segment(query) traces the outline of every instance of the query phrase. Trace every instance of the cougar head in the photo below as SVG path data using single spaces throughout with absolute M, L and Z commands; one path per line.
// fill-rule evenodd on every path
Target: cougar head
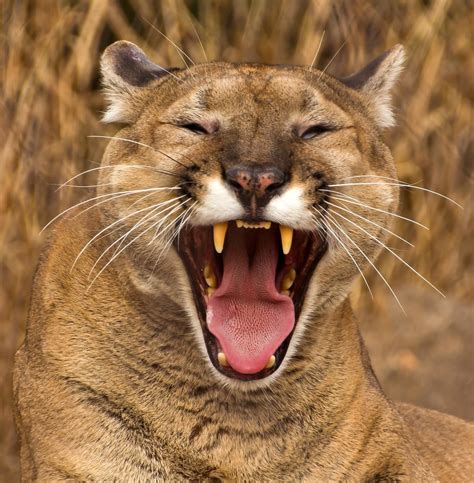
M 199 64 L 186 69 L 165 69 L 151 62 L 139 48 L 124 40 L 111 45 L 102 56 L 102 71 L 109 104 L 103 120 L 126 124 L 106 149 L 100 184 L 101 193 L 125 192 L 103 205 L 102 215 L 106 224 L 114 224 L 140 279 L 149 281 L 148 289 L 172 294 L 189 315 L 189 322 L 177 316 L 175 324 L 190 322 L 210 367 L 222 381 L 240 380 L 242 386 L 253 380 L 265 385 L 281 373 L 312 323 L 335 308 L 346 297 L 354 277 L 376 258 L 399 200 L 395 183 L 374 183 L 366 187 L 350 182 L 359 177 L 371 181 L 396 177 L 393 159 L 382 138 L 382 129 L 394 124 L 389 93 L 401 70 L 405 52 L 400 45 L 383 54 L 355 75 L 339 80 L 317 70 L 299 66 L 216 63 Z

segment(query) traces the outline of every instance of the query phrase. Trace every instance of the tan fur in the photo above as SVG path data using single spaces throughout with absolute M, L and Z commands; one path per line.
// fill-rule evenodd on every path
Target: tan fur
M 167 238 L 153 239 L 153 229 L 124 250 L 90 286 L 89 272 L 105 249 L 141 219 L 137 215 L 125 220 L 113 234 L 90 245 L 71 270 L 77 256 L 95 233 L 132 211 L 151 204 L 151 197 L 139 200 L 144 194 L 112 200 L 76 218 L 70 214 L 53 229 L 37 270 L 25 343 L 17 354 L 14 377 L 17 425 L 20 433 L 23 480 L 67 479 L 110 481 L 190 480 L 415 481 L 468 481 L 472 476 L 473 426 L 450 416 L 387 401 L 375 378 L 348 301 L 349 287 L 358 273 L 353 261 L 334 240 L 314 272 L 286 361 L 268 381 L 247 383 L 228 380 L 216 370 L 203 351 L 199 323 L 185 269 L 174 247 L 162 251 Z M 220 180 L 222 163 L 243 160 L 262 164 L 289 150 L 293 161 L 290 187 L 300 189 L 302 203 L 312 204 L 320 197 L 313 173 L 317 169 L 332 182 L 363 174 L 396 177 L 393 161 L 379 131 L 391 116 L 380 117 L 404 51 L 398 46 L 365 73 L 371 82 L 349 77 L 345 84 L 323 74 L 300 67 L 206 64 L 173 73 L 181 82 L 168 75 L 149 79 L 147 69 L 133 78 L 121 71 L 120 55 L 141 52 L 130 44 L 120 43 L 108 48 L 103 61 L 104 77 L 112 102 L 107 119 L 129 123 L 118 135 L 153 147 L 112 140 L 106 151 L 101 172 L 99 195 L 123 190 L 174 185 L 177 179 L 149 169 L 122 169 L 119 165 L 148 165 L 178 175 L 184 168 L 169 156 L 192 168 L 189 177 L 198 209 L 189 222 L 211 224 L 225 219 L 224 206 L 214 206 L 210 213 L 203 208 L 212 180 Z M 307 123 L 308 99 L 315 118 L 335 122 L 341 129 L 310 142 L 293 141 L 290 125 Z M 363 198 L 367 204 L 394 213 L 399 195 L 395 187 L 348 188 L 345 193 Z M 219 123 L 222 135 L 206 137 L 193 134 L 173 125 L 185 115 L 209 124 Z M 341 220 L 342 226 L 373 261 L 380 247 L 368 236 Z M 362 209 L 357 212 L 384 226 L 390 226 L 390 216 Z M 295 228 L 308 229 L 304 209 L 284 221 Z M 388 234 L 367 222 L 361 226 L 383 241 Z M 362 268 L 369 262 L 355 249 L 352 254 Z M 172 193 L 154 195 L 153 201 L 169 199 Z

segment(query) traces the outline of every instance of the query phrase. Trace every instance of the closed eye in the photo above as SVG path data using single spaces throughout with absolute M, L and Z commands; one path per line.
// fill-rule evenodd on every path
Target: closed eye
M 312 139 L 316 137 L 329 132 L 333 130 L 333 128 L 327 125 L 321 124 L 317 124 L 319 125 L 314 125 L 308 128 L 301 133 L 300 136 L 302 139 L 307 140 Z
M 197 123 L 190 123 L 186 124 L 183 124 L 179 127 L 181 127 L 199 135 L 211 134 L 205 127 Z

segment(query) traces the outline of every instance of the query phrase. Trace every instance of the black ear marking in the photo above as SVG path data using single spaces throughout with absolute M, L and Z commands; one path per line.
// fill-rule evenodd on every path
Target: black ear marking
M 345 78 L 339 79 L 347 86 L 357 90 L 361 89 L 370 77 L 371 78 L 376 73 L 384 59 L 388 56 L 389 52 L 387 51 L 377 57 L 368 64 L 358 72 Z
M 118 122 L 131 123 L 135 121 L 148 95 L 148 86 L 153 81 L 170 75 L 176 77 L 172 72 L 181 69 L 166 69 L 150 61 L 142 50 L 131 42 L 125 41 L 117 41 L 106 49 L 101 58 L 101 69 L 105 91 L 108 102 L 108 107 L 103 118 L 103 122 Z
M 107 48 L 103 56 L 103 63 L 107 63 L 109 68 L 126 83 L 138 87 L 143 87 L 153 80 L 168 74 L 167 70 L 150 61 L 142 50 L 132 43 L 125 41 L 118 41 Z
M 391 91 L 402 71 L 405 59 L 405 52 L 402 45 L 396 45 L 391 49 L 383 53 L 358 72 L 348 77 L 339 80 L 345 85 L 366 95 L 367 104 L 371 109 L 374 119 L 380 127 L 389 127 L 394 125 L 394 117 L 391 104 Z

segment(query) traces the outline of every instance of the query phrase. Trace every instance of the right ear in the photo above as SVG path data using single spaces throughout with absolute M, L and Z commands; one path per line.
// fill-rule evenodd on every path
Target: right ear
M 147 93 L 146 87 L 156 79 L 169 75 L 169 71 L 151 62 L 140 48 L 128 41 L 118 41 L 106 48 L 101 59 L 101 66 L 102 80 L 108 105 L 102 120 L 108 122 L 133 123 L 137 118 Z

